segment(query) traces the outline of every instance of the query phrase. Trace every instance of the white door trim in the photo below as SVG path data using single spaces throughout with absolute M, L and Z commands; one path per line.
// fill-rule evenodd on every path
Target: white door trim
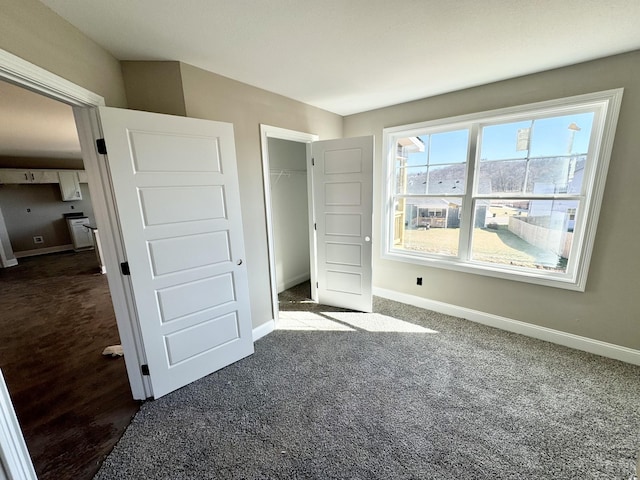
M 2 463 L 0 467 L 0 474 L 5 474 L 10 480 L 38 480 L 28 452 L 5 382 L 1 372 L 0 373 L 0 459 Z
M 144 400 L 152 396 L 152 389 L 148 378 L 143 376 L 140 366 L 146 363 L 142 341 L 133 300 L 133 292 L 129 277 L 120 274 L 120 263 L 126 259 L 115 202 L 108 165 L 97 152 L 94 143 L 96 138 L 102 138 L 97 112 L 92 108 L 73 108 L 75 116 L 85 169 L 87 174 L 94 214 L 100 235 L 102 259 L 105 267 L 121 342 L 123 347 L 125 363 L 133 396 L 135 400 Z
M 71 105 L 84 107 L 91 106 L 105 106 L 104 98 L 84 88 L 8 52 L 0 49 L 0 78 L 9 82 Z
M 94 138 L 91 134 L 99 131 L 96 114 L 89 108 L 105 105 L 104 98 L 59 76 L 45 70 L 10 53 L 0 49 L 0 79 L 73 106 L 83 153 L 83 159 L 88 176 L 92 202 L 97 224 L 103 236 L 104 258 L 109 272 L 118 272 L 119 266 L 117 252 L 122 250 L 121 239 L 117 219 L 113 213 L 114 200 L 106 165 L 101 163 L 93 145 Z M 110 274 L 108 278 L 120 335 L 125 355 L 127 370 L 134 398 L 143 399 L 150 395 L 149 386 L 142 375 L 139 366 L 143 357 L 137 324 L 134 323 L 135 316 L 130 315 L 129 304 L 126 298 L 131 298 L 130 286 L 120 274 Z M 0 453 L 12 448 L 11 440 L 21 435 L 18 424 L 8 420 L 6 409 L 2 408 L 0 412 L 0 424 L 8 429 L 8 436 L 0 435 Z M 1 459 L 10 479 L 30 478 L 18 475 L 17 465 L 7 465 L 4 453 Z M 29 456 L 16 457 L 22 471 L 32 468 Z M 8 396 L 3 401 L 10 403 Z
M 0 49 L 0 79 L 4 80 L 67 104 L 73 107 L 85 168 L 87 173 L 91 198 L 97 225 L 103 238 L 104 259 L 108 272 L 117 272 L 119 268 L 119 258 L 124 258 L 118 221 L 115 212 L 115 202 L 111 188 L 108 168 L 97 154 L 94 144 L 94 139 L 99 138 L 100 132 L 98 118 L 92 108 L 105 105 L 104 98 L 84 88 L 5 51 Z M 140 365 L 144 363 L 144 356 L 131 303 L 127 300 L 133 296 L 129 284 L 121 275 L 108 275 L 108 280 L 121 339 L 124 350 L 128 374 L 134 399 L 145 399 L 151 395 L 148 382 L 141 374 Z
M 275 260 L 275 251 L 273 237 L 272 202 L 272 197 L 270 183 L 270 170 L 268 146 L 268 138 L 275 138 L 308 144 L 319 139 L 318 135 L 286 129 L 278 127 L 260 124 L 264 195 L 267 231 L 267 239 L 272 300 L 272 311 L 273 321 L 277 323 L 279 311 L 278 308 L 278 297 Z M 313 243 L 312 201 L 311 190 L 308 189 L 309 200 L 310 238 L 310 242 Z M 311 268 L 311 280 L 313 286 L 315 283 L 315 265 L 313 260 L 315 251 L 312 243 L 310 252 L 312 257 Z M 310 183 L 311 171 L 310 165 L 307 169 L 308 185 Z

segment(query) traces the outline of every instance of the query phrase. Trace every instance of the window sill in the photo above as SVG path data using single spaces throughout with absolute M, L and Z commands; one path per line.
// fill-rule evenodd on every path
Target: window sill
M 465 273 L 533 284 L 581 292 L 585 291 L 586 277 L 577 274 L 573 277 L 569 274 L 538 273 L 534 270 L 525 271 L 520 268 L 516 269 L 507 266 L 493 265 L 484 263 L 437 257 L 417 256 L 398 251 L 382 253 L 382 259 L 392 261 L 398 261 L 411 264 L 454 271 Z

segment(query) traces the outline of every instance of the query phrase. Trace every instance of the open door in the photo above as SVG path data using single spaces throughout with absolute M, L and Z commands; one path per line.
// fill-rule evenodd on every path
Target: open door
M 122 275 L 129 275 L 147 366 L 143 365 L 143 373 L 149 375 L 153 396 L 157 398 L 253 353 L 252 331 L 239 195 L 233 128 L 232 124 L 111 108 L 101 106 L 98 110 L 126 258 L 122 266 Z
M 312 160 L 313 190 L 313 207 L 315 230 L 317 301 L 322 304 L 346 308 L 366 312 L 372 312 L 372 222 L 373 136 L 361 137 L 312 142 L 308 150 Z

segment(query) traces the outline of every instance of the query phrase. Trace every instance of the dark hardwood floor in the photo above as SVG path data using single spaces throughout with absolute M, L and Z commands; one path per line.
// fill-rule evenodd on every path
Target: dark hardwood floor
M 77 253 L 70 252 L 20 259 L 18 266 L 0 270 L 0 364 L 30 453 L 40 480 L 92 479 L 104 457 L 111 451 L 140 405 L 132 399 L 123 359 L 101 356 L 104 347 L 120 343 L 106 276 L 99 274 L 94 251 Z

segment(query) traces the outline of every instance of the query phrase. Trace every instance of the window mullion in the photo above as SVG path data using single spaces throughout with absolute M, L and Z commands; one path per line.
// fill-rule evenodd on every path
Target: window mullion
M 462 216 L 460 224 L 459 249 L 459 258 L 465 261 L 469 260 L 471 247 L 472 226 L 474 214 L 473 209 L 473 191 L 475 183 L 476 157 L 476 153 L 478 149 L 478 137 L 479 125 L 475 123 L 470 126 L 469 139 L 469 145 L 467 157 L 467 170 L 465 190 L 465 194 L 462 201 Z

